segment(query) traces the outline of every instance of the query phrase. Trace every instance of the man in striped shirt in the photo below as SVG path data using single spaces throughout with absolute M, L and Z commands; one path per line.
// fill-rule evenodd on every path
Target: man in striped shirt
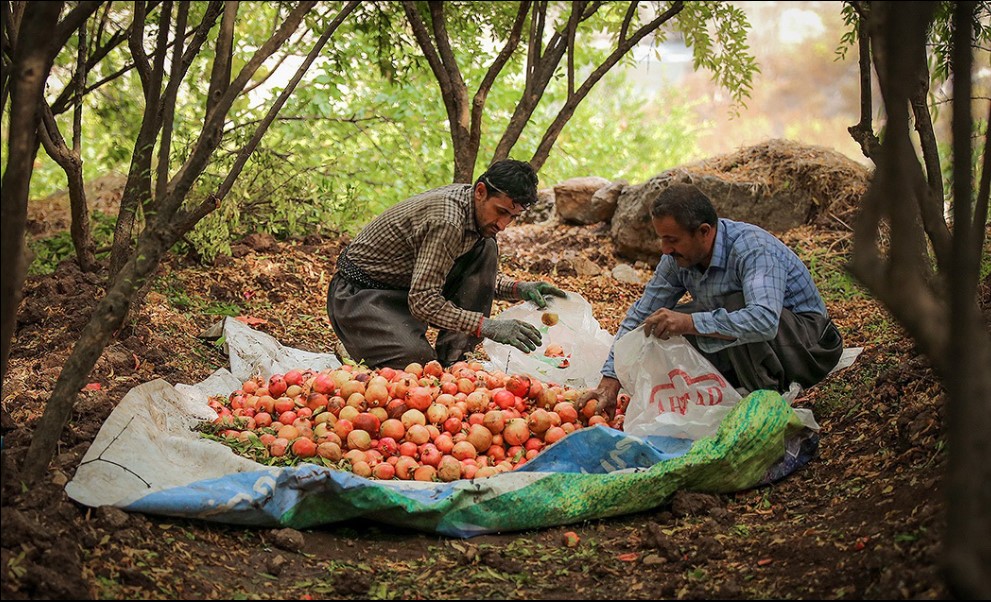
M 540 345 L 540 333 L 534 326 L 520 320 L 497 320 L 489 318 L 493 299 L 529 300 L 545 308 L 545 295 L 566 296 L 563 291 L 545 282 L 519 282 L 498 273 L 498 248 L 494 237 L 537 200 L 537 175 L 528 163 L 508 159 L 495 163 L 473 184 L 454 184 L 434 189 L 402 201 L 372 220 L 338 256 L 337 269 L 328 289 L 328 312 L 333 328 L 351 358 L 372 367 L 404 368 L 412 362 L 423 363 L 435 359 L 447 366 L 465 357 L 484 337 L 513 346 L 528 353 Z M 425 335 L 428 325 L 439 329 L 435 350 Z
M 650 209 L 653 226 L 662 243 L 662 256 L 640 299 L 629 309 L 614 340 L 643 324 L 645 335 L 664 339 L 681 334 L 719 370 L 735 388 L 786 390 L 793 381 L 806 388 L 820 381 L 837 363 L 842 352 L 842 340 L 806 267 L 790 249 L 771 234 L 756 226 L 718 217 L 708 197 L 692 184 L 676 183 L 660 192 Z M 582 395 L 579 404 L 597 398 L 599 411 L 612 417 L 620 384 L 617 380 L 612 349 L 602 369 L 600 385 Z M 689 303 L 677 304 L 687 291 L 692 296 Z

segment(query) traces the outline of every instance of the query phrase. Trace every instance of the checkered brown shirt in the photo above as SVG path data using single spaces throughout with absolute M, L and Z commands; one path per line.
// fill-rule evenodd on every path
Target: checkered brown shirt
M 476 225 L 473 186 L 468 184 L 453 184 L 425 192 L 405 200 L 388 209 L 370 222 L 347 248 L 347 256 L 370 277 L 381 283 L 408 290 L 410 312 L 414 317 L 435 327 L 469 333 L 477 333 L 483 316 L 479 313 L 462 309 L 443 297 L 442 291 L 448 275 L 457 258 L 470 250 L 481 237 Z M 518 299 L 515 280 L 498 273 L 496 281 L 495 297 L 499 299 Z

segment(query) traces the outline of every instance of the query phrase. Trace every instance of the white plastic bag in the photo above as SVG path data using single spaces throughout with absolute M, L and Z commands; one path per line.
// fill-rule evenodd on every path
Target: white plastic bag
M 501 319 L 518 319 L 534 325 L 540 330 L 542 337 L 541 345 L 533 352 L 526 354 L 511 346 L 498 343 L 488 339 L 484 340 L 483 347 L 496 369 L 513 374 L 524 374 L 544 381 L 582 389 L 596 386 L 601 378 L 600 370 L 609 353 L 613 337 L 605 330 L 601 328 L 593 316 L 592 307 L 579 293 L 567 291 L 567 298 L 546 296 L 548 307 L 542 311 L 533 303 L 528 301 L 511 307 L 494 317 Z M 563 357 L 550 357 L 544 354 L 549 345 L 559 344 L 563 351 Z M 541 320 L 546 314 L 556 314 L 558 319 L 556 324 L 549 326 Z
M 741 398 L 740 394 L 732 387 L 713 365 L 682 336 L 676 336 L 664 341 L 656 337 L 645 337 L 642 326 L 624 335 L 616 344 L 614 352 L 615 370 L 622 386 L 631 396 L 624 423 L 624 432 L 638 436 L 658 435 L 695 439 L 714 433 L 720 421 Z

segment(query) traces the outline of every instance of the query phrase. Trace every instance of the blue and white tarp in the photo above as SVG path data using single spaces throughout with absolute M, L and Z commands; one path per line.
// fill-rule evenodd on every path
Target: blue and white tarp
M 757 391 L 737 403 L 708 436 L 694 440 L 662 436 L 635 437 L 601 426 L 576 431 L 551 446 L 520 469 L 486 478 L 445 483 L 371 480 L 313 464 L 290 467 L 267 467 L 239 456 L 224 444 L 201 437 L 192 427 L 215 416 L 207 404 L 209 395 L 230 393 L 254 373 L 270 374 L 296 368 L 336 368 L 336 358 L 281 347 L 274 339 L 227 318 L 222 331 L 230 351 L 232 371 L 220 370 L 198 385 L 172 385 L 159 379 L 133 388 L 110 415 L 66 488 L 71 498 L 89 506 L 112 505 L 130 511 L 202 519 L 231 524 L 304 528 L 356 519 L 408 527 L 459 537 L 495 532 L 553 526 L 647 510 L 666 503 L 678 489 L 728 493 L 780 478 L 807 462 L 815 452 L 819 437 L 803 425 L 787 402 L 777 392 Z

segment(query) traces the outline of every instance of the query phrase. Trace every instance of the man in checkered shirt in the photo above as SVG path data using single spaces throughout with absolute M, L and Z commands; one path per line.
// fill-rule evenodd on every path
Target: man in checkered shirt
M 335 274 L 328 289 L 328 312 L 333 328 L 350 357 L 371 367 L 404 368 L 412 362 L 422 363 L 436 359 L 446 366 L 464 358 L 484 337 L 514 346 L 527 354 L 540 345 L 541 337 L 537 328 L 523 321 L 489 319 L 493 299 L 529 300 L 541 307 L 548 305 L 544 295 L 566 296 L 563 291 L 545 282 L 519 282 L 498 272 L 498 250 L 495 237 L 537 199 L 537 176 L 529 163 L 507 159 L 494 164 L 473 184 L 454 184 L 427 191 L 396 204 L 371 221 L 339 255 Z M 431 346 L 425 335 L 429 325 L 439 329 L 435 348 Z
M 790 249 L 771 234 L 753 225 L 718 217 L 708 197 L 693 184 L 675 183 L 658 193 L 650 208 L 653 226 L 661 241 L 662 257 L 641 298 L 630 307 L 614 340 L 643 324 L 645 335 L 664 339 L 681 334 L 711 362 L 735 388 L 785 391 L 793 381 L 806 388 L 820 381 L 836 365 L 842 352 L 842 340 L 839 332 L 828 316 L 826 307 L 805 265 Z M 582 395 L 579 404 L 598 399 L 598 411 L 612 417 L 621 383 L 617 380 L 612 349 L 602 369 L 600 385 Z M 691 302 L 678 304 L 685 292 L 691 293 Z

